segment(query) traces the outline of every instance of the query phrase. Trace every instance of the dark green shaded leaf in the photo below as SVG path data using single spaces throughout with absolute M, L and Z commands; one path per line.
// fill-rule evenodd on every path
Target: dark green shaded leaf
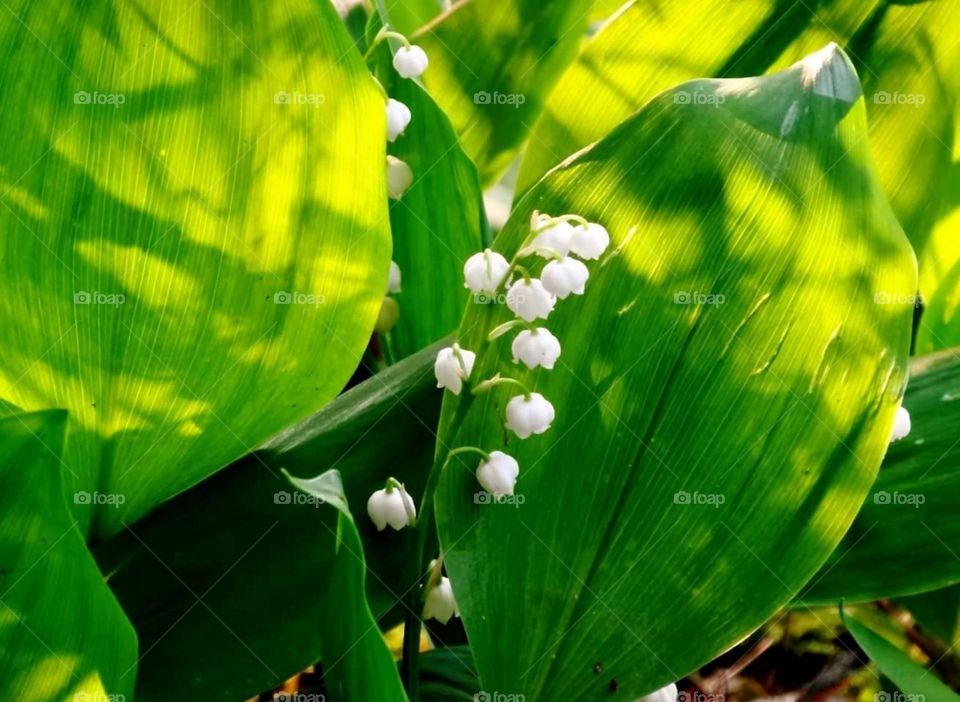
M 233 702 L 268 688 L 320 659 L 327 633 L 320 623 L 329 604 L 318 593 L 318 575 L 334 567 L 337 518 L 333 510 L 298 499 L 279 472 L 281 467 L 306 478 L 333 467 L 342 473 L 346 496 L 358 512 L 357 521 L 369 570 L 365 588 L 376 619 L 394 624 L 402 615 L 397 602 L 412 584 L 405 581 L 407 554 L 402 534 L 389 530 L 378 533 L 364 512 L 367 498 L 391 474 L 403 481 L 414 496 L 420 496 L 430 461 L 440 399 L 431 371 L 436 348 L 428 348 L 351 389 L 315 416 L 275 437 L 260 451 L 240 461 L 168 503 L 99 549 L 98 558 L 112 575 L 110 583 L 138 631 L 144 652 L 136 700 L 165 702 L 175 695 Z

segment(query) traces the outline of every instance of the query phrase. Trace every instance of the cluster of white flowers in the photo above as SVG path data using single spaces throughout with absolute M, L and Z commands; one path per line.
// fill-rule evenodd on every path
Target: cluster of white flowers
M 489 248 L 470 257 L 464 265 L 465 286 L 473 293 L 493 300 L 501 289 L 506 289 L 505 305 L 518 317 L 491 332 L 490 339 L 496 338 L 517 327 L 524 327 L 513 340 L 511 348 L 514 363 L 521 363 L 528 368 L 552 369 L 561 352 L 560 342 L 546 327 L 533 324 L 535 320 L 548 318 L 559 300 L 583 293 L 590 273 L 582 260 L 597 260 L 609 246 L 610 238 L 606 228 L 576 215 L 551 216 L 535 212 L 531 220 L 530 231 L 513 262 Z M 504 382 L 520 385 L 524 391 L 507 401 L 505 426 L 521 439 L 547 432 L 555 418 L 555 408 L 542 394 L 530 391 L 518 381 L 497 376 L 474 386 L 475 393 Z M 496 496 L 513 495 L 519 472 L 518 461 L 501 451 L 486 452 L 475 448 L 482 457 L 476 470 L 476 478 L 484 490 Z M 454 344 L 438 352 L 435 363 L 436 385 L 459 395 L 471 376 L 476 358 L 474 352 Z M 516 260 L 532 256 L 548 259 L 538 279 L 534 278 Z
M 425 51 L 418 46 L 410 44 L 406 38 L 394 32 L 382 31 L 377 40 L 387 37 L 397 37 L 405 44 L 397 50 L 393 58 L 393 66 L 400 76 L 407 79 L 419 77 L 426 69 L 429 63 Z M 410 166 L 402 160 L 388 154 L 386 167 L 388 194 L 391 199 L 400 199 L 413 182 L 414 176 Z M 392 143 L 405 131 L 412 119 L 412 113 L 408 106 L 401 102 L 389 97 L 386 103 L 387 140 Z

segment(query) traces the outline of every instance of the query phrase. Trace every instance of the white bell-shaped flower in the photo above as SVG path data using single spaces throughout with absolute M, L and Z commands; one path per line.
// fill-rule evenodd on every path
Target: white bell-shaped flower
M 677 702 L 678 694 L 678 690 L 675 683 L 672 683 L 652 693 L 645 696 L 635 702 Z
M 401 270 L 396 262 L 391 261 L 389 271 L 387 291 L 389 293 L 397 293 L 401 292 L 401 281 L 402 279 Z
M 511 347 L 514 363 L 521 362 L 531 369 L 541 366 L 546 369 L 552 369 L 561 352 L 561 347 L 557 338 L 548 330 L 542 327 L 538 327 L 532 330 L 524 330 L 519 333 L 514 340 Z
M 387 102 L 386 109 L 387 137 L 389 142 L 394 142 L 398 136 L 402 134 L 410 123 L 412 116 L 410 109 L 403 103 L 390 97 Z
M 475 294 L 493 295 L 509 269 L 509 262 L 502 255 L 487 248 L 482 252 L 474 254 L 468 258 L 464 266 L 465 286 Z
M 554 219 L 547 215 L 539 215 L 533 223 L 533 233 L 536 235 L 528 248 L 544 258 L 550 258 L 555 253 L 565 257 L 569 252 L 574 228 L 569 222 Z
M 517 461 L 509 455 L 500 451 L 491 451 L 489 455 L 489 460 L 482 460 L 476 471 L 476 476 L 480 484 L 486 492 L 496 496 L 513 494 L 519 471 L 519 466 Z
M 446 625 L 452 617 L 460 615 L 450 582 L 446 576 L 442 576 L 439 582 L 432 587 L 427 593 L 423 613 L 423 619 L 435 619 Z
M 905 437 L 911 432 L 911 420 L 910 415 L 906 408 L 901 406 L 897 409 L 891 435 L 891 441 L 896 441 Z
M 555 417 L 555 410 L 551 403 L 541 394 L 534 392 L 528 398 L 522 395 L 513 397 L 506 406 L 506 427 L 514 431 L 519 438 L 524 439 L 534 434 L 541 434 L 548 430 Z
M 455 345 L 440 350 L 437 355 L 434 368 L 438 388 L 446 388 L 458 396 L 462 390 L 464 380 L 468 380 L 472 371 L 476 357 L 475 353 Z
M 389 485 L 383 489 L 375 491 L 368 500 L 367 507 L 368 515 L 377 527 L 378 531 L 382 531 L 388 524 L 395 530 L 400 530 L 414 522 L 416 518 L 416 509 L 413 501 L 402 485 Z
M 387 157 L 387 185 L 389 197 L 393 199 L 400 199 L 413 182 L 413 173 L 408 164 L 401 160 L 389 155 Z
M 596 223 L 587 223 L 589 224 L 574 226 L 570 241 L 570 251 L 585 260 L 594 260 L 600 257 L 609 246 L 610 238 L 608 231 L 601 225 Z
M 407 45 L 399 48 L 395 54 L 393 60 L 393 66 L 400 75 L 405 78 L 412 78 L 420 76 L 426 69 L 429 63 L 427 55 L 423 49 L 415 45 Z
M 571 257 L 565 257 L 550 262 L 546 265 L 541 273 L 541 280 L 545 289 L 560 299 L 564 299 L 571 294 L 583 295 L 585 284 L 589 276 L 589 272 L 585 264 Z
M 525 321 L 531 322 L 538 318 L 546 319 L 552 311 L 556 303 L 556 297 L 546 289 L 540 279 L 533 279 L 527 280 L 521 279 L 514 282 L 507 291 L 506 300 L 507 307 L 515 314 Z

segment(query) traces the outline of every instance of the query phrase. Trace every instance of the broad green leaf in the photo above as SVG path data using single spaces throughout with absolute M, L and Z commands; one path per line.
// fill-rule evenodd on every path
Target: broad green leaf
M 328 633 L 321 623 L 330 602 L 317 593 L 320 576 L 335 562 L 336 516 L 331 509 L 297 497 L 279 471 L 283 467 L 304 478 L 335 467 L 341 473 L 347 498 L 353 507 L 367 562 L 366 593 L 375 617 L 387 625 L 399 622 L 404 611 L 397 603 L 410 586 L 405 566 L 408 556 L 403 535 L 393 531 L 378 532 L 365 514 L 366 500 L 392 473 L 419 497 L 430 461 L 440 401 L 431 370 L 437 347 L 415 354 L 343 394 L 317 415 L 273 438 L 264 448 L 173 499 L 98 549 L 97 555 L 116 594 L 139 633 L 142 654 L 136 699 L 140 702 L 198 698 L 236 702 L 278 683 L 321 659 Z
M 60 406 L 69 410 L 65 489 L 124 498 L 122 506 L 96 505 L 76 509 L 82 531 L 107 536 L 325 404 L 338 393 L 359 361 L 378 311 L 389 265 L 383 101 L 330 2 L 294 0 L 239 5 L 222 0 L 190 4 L 160 0 L 141 7 L 101 0 L 85 3 L 34 3 L 17 0 L 0 12 L 0 126 L 6 147 L 0 159 L 0 325 L 11 330 L 0 375 L 0 395 L 29 411 Z
M 298 479 L 284 473 L 296 488 L 321 503 L 332 506 L 338 511 L 335 556 L 331 565 L 317 572 L 315 597 L 322 603 L 321 615 L 315 624 L 323 633 L 321 649 L 325 684 L 331 699 L 346 702 L 353 700 L 403 701 L 407 699 L 391 654 L 380 632 L 365 595 L 365 563 L 361 539 L 349 508 L 338 471 L 332 469 L 312 479 Z
M 511 317 L 506 308 L 471 306 L 463 320 L 460 343 L 479 354 L 472 374 L 478 380 L 499 372 L 518 379 L 555 402 L 557 417 L 548 433 L 521 442 L 504 430 L 504 404 L 517 388 L 499 388 L 465 406 L 448 396 L 441 421 L 441 446 L 504 449 L 519 460 L 518 499 L 490 506 L 476 496 L 475 463 L 455 461 L 441 478 L 436 501 L 442 548 L 484 689 L 526 695 L 528 700 L 610 700 L 609 681 L 616 678 L 623 699 L 634 699 L 684 675 L 743 638 L 796 593 L 838 544 L 875 479 L 905 380 L 912 305 L 875 305 L 875 294 L 913 291 L 917 272 L 908 243 L 877 186 L 865 142 L 865 111 L 855 73 L 843 53 L 831 45 L 783 73 L 756 79 L 690 82 L 664 93 L 592 148 L 552 172 L 520 201 L 495 246 L 509 258 L 527 235 L 530 212 L 577 213 L 610 229 L 613 251 L 591 266 L 586 295 L 561 301 L 546 323 L 564 348 L 556 370 L 529 372 L 511 362 L 509 336 L 488 343 L 486 333 Z M 536 276 L 539 262 L 524 260 Z
M 957 428 L 960 419 L 960 356 L 955 349 L 913 360 L 909 385 L 903 404 L 911 412 L 912 428 L 909 436 L 891 445 L 871 494 L 842 542 L 799 597 L 806 604 L 831 604 L 842 600 L 853 602 L 900 596 L 936 589 L 960 581 L 960 524 L 956 518 L 960 500 L 960 446 L 957 442 Z
M 106 584 L 79 532 L 77 519 L 71 515 L 62 496 L 61 474 L 71 468 L 60 459 L 67 416 L 61 411 L 17 415 L 0 419 L 0 490 L 5 506 L 0 512 L 0 627 L 0 699 L 22 702 L 57 702 L 68 700 L 131 698 L 137 668 L 137 641 L 133 630 Z
M 782 68 L 831 41 L 845 42 L 871 13 L 878 1 L 829 0 L 821 3 L 796 3 L 791 0 L 741 0 L 732 12 L 728 0 L 707 0 L 698 3 L 694 12 L 687 0 L 667 0 L 657 3 L 635 0 L 608 22 L 590 41 L 553 89 L 535 126 L 522 162 L 516 191 L 523 192 L 566 156 L 599 139 L 660 92 L 683 81 L 703 77 L 737 77 L 762 73 L 773 67 Z
M 426 50 L 431 62 L 422 79 L 432 95 L 450 118 L 467 153 L 477 165 L 483 184 L 489 184 L 508 167 L 537 116 L 550 89 L 573 58 L 586 31 L 591 0 L 570 0 L 563 2 L 544 2 L 540 0 L 508 0 L 492 3 L 475 0 L 463 0 L 415 35 L 412 40 Z
M 461 148 L 447 118 L 425 90 L 414 81 L 398 78 L 391 68 L 388 89 L 390 96 L 406 104 L 412 112 L 411 124 L 389 149 L 391 154 L 405 161 L 415 174 L 413 183 L 400 200 L 390 202 L 390 216 L 395 258 L 402 272 L 402 292 L 395 296 L 400 308 L 399 320 L 391 332 L 389 341 L 394 358 L 402 358 L 451 333 L 457 326 L 462 315 L 463 265 L 466 259 L 483 248 L 486 224 L 477 170 Z
M 856 641 L 881 671 L 894 682 L 901 691 L 912 699 L 940 702 L 960 702 L 960 697 L 938 679 L 933 673 L 914 661 L 904 652 L 865 624 L 849 614 L 844 613 L 844 623 Z

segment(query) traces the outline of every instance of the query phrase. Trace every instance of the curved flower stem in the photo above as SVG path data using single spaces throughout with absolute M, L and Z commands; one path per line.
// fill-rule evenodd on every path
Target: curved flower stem
M 525 397 L 529 399 L 532 391 L 522 382 L 513 378 L 501 376 L 498 374 L 487 380 L 483 381 L 472 389 L 471 394 L 476 395 L 486 392 L 497 386 L 506 384 L 518 386 L 523 392 Z
M 387 29 L 388 28 L 383 26 L 371 42 L 364 55 L 364 60 L 369 59 L 376 47 L 385 39 L 396 39 L 408 47 L 410 46 L 410 42 L 403 34 Z

